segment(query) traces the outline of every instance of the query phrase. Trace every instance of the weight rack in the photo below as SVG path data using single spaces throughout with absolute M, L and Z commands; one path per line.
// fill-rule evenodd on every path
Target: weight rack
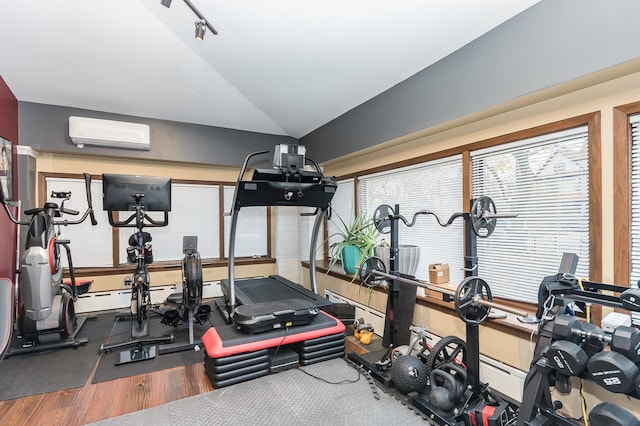
M 554 339 L 554 325 L 556 320 L 568 303 L 576 301 L 632 311 L 640 311 L 637 301 L 640 301 L 640 289 L 637 289 L 582 280 L 578 286 L 578 281 L 572 274 L 564 273 L 559 273 L 544 278 L 540 286 L 538 301 L 539 306 L 536 315 L 539 320 L 538 338 L 536 344 L 530 370 L 526 377 L 522 403 L 518 415 L 517 426 L 550 424 L 565 426 L 576 426 L 576 422 L 561 415 L 552 401 L 550 388 L 555 382 L 555 369 L 551 361 L 547 358 L 546 353 Z M 577 265 L 577 255 L 568 255 L 574 257 L 573 263 Z M 579 377 L 590 380 L 584 372 Z M 633 419 L 626 419 L 625 424 L 632 424 Z M 627 395 L 637 399 L 638 395 L 627 394 Z M 620 294 L 604 294 L 603 291 Z M 615 404 L 605 403 L 610 405 L 615 410 Z M 566 263 L 566 253 L 562 263 Z M 626 417 L 630 415 L 622 409 Z M 639 419 L 634 420 L 640 424 Z
M 393 208 L 385 204 L 377 208 L 374 214 L 374 222 L 378 230 L 384 233 L 390 232 L 390 250 L 389 273 L 384 272 L 384 263 L 379 258 L 370 258 L 364 261 L 358 275 L 365 286 L 371 284 L 375 286 L 381 284 L 380 276 L 389 282 L 389 288 L 385 318 L 382 355 L 379 362 L 371 361 L 378 353 L 363 354 L 348 353 L 348 359 L 366 371 L 386 388 L 394 388 L 389 374 L 381 368 L 394 346 L 409 345 L 410 335 L 409 329 L 413 316 L 417 287 L 423 287 L 443 294 L 443 300 L 448 301 L 454 300 L 457 313 L 466 325 L 466 352 L 467 382 L 471 390 L 462 409 L 456 414 L 442 411 L 433 406 L 423 394 L 410 393 L 406 402 L 432 423 L 452 426 L 464 424 L 463 416 L 465 409 L 472 409 L 489 400 L 504 402 L 503 399 L 493 394 L 480 382 L 479 371 L 479 324 L 487 318 L 491 307 L 496 307 L 507 312 L 526 317 L 527 313 L 493 303 L 490 289 L 486 282 L 478 277 L 477 237 L 489 237 L 495 228 L 497 217 L 516 217 L 512 215 L 497 215 L 494 202 L 488 197 L 481 197 L 470 202 L 470 213 L 463 212 L 453 214 L 447 222 L 441 222 L 436 214 L 426 210 L 415 213 L 410 223 L 400 213 L 398 204 Z M 418 215 L 434 215 L 440 226 L 447 227 L 460 217 L 464 220 L 465 249 L 464 263 L 465 269 L 465 278 L 455 293 L 402 276 L 397 269 L 397 257 L 399 253 L 398 229 L 400 220 L 409 227 L 414 225 Z M 394 312 L 403 312 L 400 316 Z

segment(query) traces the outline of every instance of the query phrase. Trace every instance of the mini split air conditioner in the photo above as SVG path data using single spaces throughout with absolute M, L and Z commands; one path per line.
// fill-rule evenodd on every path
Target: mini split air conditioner
M 84 145 L 143 150 L 150 150 L 150 129 L 148 125 L 144 124 L 90 118 L 71 116 L 69 118 L 69 135 L 73 143 L 81 149 Z

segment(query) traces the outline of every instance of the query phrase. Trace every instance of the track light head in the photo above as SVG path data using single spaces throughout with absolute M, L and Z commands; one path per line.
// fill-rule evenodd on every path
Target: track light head
M 203 19 L 200 20 L 195 22 L 195 39 L 200 41 L 203 40 L 206 30 L 207 26 L 206 25 L 206 21 Z
M 161 0 L 161 4 L 166 7 L 169 8 L 171 5 L 172 0 Z

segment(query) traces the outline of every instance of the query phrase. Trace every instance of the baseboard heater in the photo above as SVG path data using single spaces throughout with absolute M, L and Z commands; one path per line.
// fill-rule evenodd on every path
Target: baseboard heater
M 131 289 L 118 290 L 89 293 L 79 296 L 75 308 L 77 313 L 85 313 L 126 308 L 130 306 L 131 294 Z M 163 303 L 169 295 L 176 292 L 181 291 L 176 284 L 151 287 L 151 299 L 152 303 Z M 203 299 L 215 298 L 223 296 L 219 281 L 203 282 Z
M 515 400 L 519 403 L 522 402 L 522 394 L 524 386 L 524 381 L 526 377 L 526 372 L 503 363 L 487 356 L 480 355 L 480 380 L 484 383 L 488 383 L 491 388 Z M 356 306 L 356 318 L 363 318 L 365 322 L 373 324 L 374 329 L 374 333 L 381 336 L 384 329 L 384 314 L 329 290 L 325 290 L 325 295 L 330 301 L 338 303 L 348 303 Z M 431 333 L 427 332 L 427 339 L 431 345 L 437 344 L 441 337 Z

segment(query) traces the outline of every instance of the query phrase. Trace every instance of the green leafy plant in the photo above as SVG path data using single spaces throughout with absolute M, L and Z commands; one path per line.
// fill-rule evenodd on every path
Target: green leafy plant
M 359 265 L 368 257 L 374 255 L 375 248 L 381 244 L 380 235 L 374 224 L 373 220 L 364 213 L 355 216 L 349 223 L 345 222 L 334 210 L 333 217 L 338 219 L 335 223 L 337 231 L 330 236 L 330 239 L 339 238 L 329 245 L 329 254 L 331 258 L 329 266 L 331 268 L 338 260 L 342 260 L 342 253 L 344 248 L 350 246 L 355 246 L 361 254 L 358 264 Z

